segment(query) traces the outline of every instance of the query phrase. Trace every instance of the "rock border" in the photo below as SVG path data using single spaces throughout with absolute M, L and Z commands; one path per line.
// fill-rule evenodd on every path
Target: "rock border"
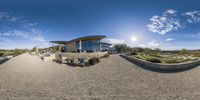
M 197 67 L 199 64 L 200 66 L 200 60 L 192 61 L 184 63 L 170 64 L 154 63 L 139 59 L 123 54 L 120 55 L 120 56 L 135 64 L 141 65 L 140 67 L 154 71 L 159 71 L 159 72 L 163 71 L 161 72 L 166 71 L 171 71 L 169 72 L 174 71 L 182 71 L 191 69 Z

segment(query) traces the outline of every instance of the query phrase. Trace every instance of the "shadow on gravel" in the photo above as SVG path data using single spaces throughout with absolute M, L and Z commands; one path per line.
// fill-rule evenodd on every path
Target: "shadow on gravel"
M 200 64 L 199 64 L 185 68 L 173 69 L 167 69 L 155 68 L 143 65 L 128 59 L 120 55 L 120 57 L 121 57 L 127 60 L 132 63 L 138 67 L 148 70 L 155 72 L 162 73 L 173 73 L 186 71 L 194 68 L 198 67 Z

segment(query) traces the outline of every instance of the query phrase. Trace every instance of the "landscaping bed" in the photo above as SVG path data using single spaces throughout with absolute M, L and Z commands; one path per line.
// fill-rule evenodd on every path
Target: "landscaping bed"
M 183 63 L 193 61 L 198 60 L 198 58 L 189 56 L 177 55 L 173 54 L 169 55 L 168 53 L 168 55 L 155 53 L 154 55 L 154 53 L 148 54 L 149 53 L 145 53 L 141 52 L 143 53 L 137 53 L 133 55 L 134 54 L 129 54 L 129 56 L 132 56 L 139 59 L 147 61 L 154 63 L 161 63 L 168 64 L 179 63 Z
M 200 60 L 196 60 L 180 63 L 157 63 L 145 60 L 139 59 L 130 55 L 126 55 L 122 54 L 123 55 L 119 55 L 122 57 L 133 63 L 138 65 L 143 68 L 156 71 L 163 71 L 161 72 L 166 71 L 166 72 L 170 71 L 169 72 L 173 71 L 177 72 L 175 71 L 181 71 L 190 69 L 195 67 L 199 65 L 200 65 Z

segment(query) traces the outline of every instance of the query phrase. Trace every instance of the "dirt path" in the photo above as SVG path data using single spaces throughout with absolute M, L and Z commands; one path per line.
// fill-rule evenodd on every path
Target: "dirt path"
M 70 67 L 66 65 L 62 65 L 51 62 L 44 62 L 40 60 L 37 56 L 33 56 L 26 54 L 14 58 L 5 63 L 0 66 L 0 99 L 16 100 L 61 100 L 65 99 L 80 100 L 109 100 L 113 99 L 118 100 L 134 100 L 132 99 L 141 100 L 147 99 L 150 100 L 168 100 L 176 99 L 184 100 L 182 99 L 196 100 L 200 98 L 200 68 L 198 67 L 188 71 L 176 73 L 161 73 L 153 72 L 146 70 L 140 68 L 122 58 L 117 55 L 113 55 L 108 58 L 101 59 L 101 63 L 93 66 L 81 68 L 82 67 Z

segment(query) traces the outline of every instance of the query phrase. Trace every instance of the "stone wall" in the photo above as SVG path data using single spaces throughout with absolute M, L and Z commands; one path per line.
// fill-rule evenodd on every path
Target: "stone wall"
M 83 53 L 70 53 L 66 52 L 66 53 L 61 52 L 57 52 L 55 55 L 56 59 L 60 59 L 64 57 L 66 57 L 70 59 L 86 58 L 90 59 L 88 58 L 100 58 L 108 54 L 107 52 L 99 52 L 87 53 L 81 52 Z

